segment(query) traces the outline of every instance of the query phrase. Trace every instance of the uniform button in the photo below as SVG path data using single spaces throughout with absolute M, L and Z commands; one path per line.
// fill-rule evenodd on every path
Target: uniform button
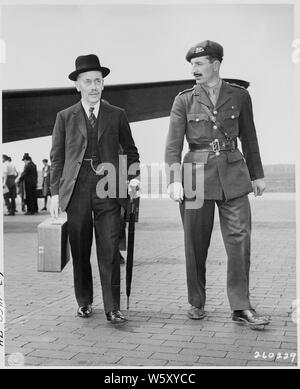
M 232 109 L 234 109 L 234 106 L 232 106 Z
M 218 128 L 215 124 L 213 127 L 214 131 L 215 130 Z
M 233 115 L 230 117 L 233 119 L 236 117 Z
M 196 118 L 196 122 L 199 122 L 201 120 L 198 118 Z
M 212 112 L 215 114 L 213 115 L 217 115 L 218 112 L 216 110 Z

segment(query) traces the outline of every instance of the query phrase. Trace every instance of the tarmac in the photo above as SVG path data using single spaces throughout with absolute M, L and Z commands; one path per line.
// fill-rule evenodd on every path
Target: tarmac
M 4 268 L 6 317 L 5 342 L 6 366 L 38 366 L 87 367 L 94 366 L 110 368 L 143 367 L 258 367 L 297 367 L 297 327 L 295 318 L 296 294 L 296 243 L 295 194 L 279 195 L 267 195 L 257 199 L 250 195 L 253 221 L 250 287 L 252 303 L 258 312 L 271 317 L 271 323 L 263 329 L 255 330 L 233 323 L 226 293 L 226 257 L 217 216 L 207 263 L 207 303 L 205 309 L 208 316 L 199 322 L 187 319 L 186 312 L 189 307 L 187 300 L 183 234 L 178 205 L 167 199 L 141 199 L 140 219 L 136 226 L 134 265 L 130 309 L 126 311 L 125 278 L 125 265 L 121 266 L 122 280 L 121 306 L 129 320 L 126 325 L 114 326 L 107 321 L 103 311 L 100 282 L 94 246 L 91 260 L 93 269 L 94 289 L 94 315 L 86 320 L 76 316 L 77 305 L 74 297 L 72 267 L 71 260 L 61 273 L 37 272 L 37 225 L 49 216 L 48 211 L 32 216 L 25 216 L 19 211 L 15 217 L 4 217 Z

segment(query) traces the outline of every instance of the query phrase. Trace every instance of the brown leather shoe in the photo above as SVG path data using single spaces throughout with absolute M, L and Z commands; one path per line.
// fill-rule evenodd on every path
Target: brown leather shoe
M 128 321 L 122 313 L 118 310 L 116 310 L 106 313 L 107 320 L 111 322 L 111 324 L 120 324 L 124 323 Z
M 270 319 L 261 315 L 258 315 L 254 309 L 251 309 L 247 310 L 239 310 L 233 311 L 232 318 L 233 322 L 237 323 L 237 324 L 254 326 L 267 325 L 270 323 Z
M 199 308 L 192 306 L 187 312 L 187 316 L 191 319 L 195 320 L 199 320 L 203 319 L 206 315 L 203 308 Z
M 85 306 L 79 307 L 77 311 L 77 315 L 82 318 L 86 318 L 91 316 L 92 314 L 92 307 L 90 303 L 89 305 Z

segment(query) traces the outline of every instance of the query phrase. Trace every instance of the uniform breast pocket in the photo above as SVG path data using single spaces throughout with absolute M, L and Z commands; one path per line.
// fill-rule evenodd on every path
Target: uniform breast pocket
M 229 109 L 224 110 L 221 114 L 221 120 L 225 129 L 227 129 L 230 134 L 236 136 L 238 135 L 238 127 L 240 112 L 238 108 L 238 107 L 233 106 Z
M 187 133 L 187 138 L 196 139 L 204 136 L 205 137 L 209 137 L 210 135 L 210 131 L 209 118 L 207 114 L 205 113 L 191 113 L 187 115 L 188 124 Z

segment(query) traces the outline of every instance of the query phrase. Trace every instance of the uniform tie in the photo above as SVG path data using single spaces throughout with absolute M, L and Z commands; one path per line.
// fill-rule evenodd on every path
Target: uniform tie
M 208 91 L 209 97 L 214 106 L 216 105 L 217 99 L 217 98 L 214 88 L 209 88 Z
M 88 118 L 90 123 L 93 129 L 95 127 L 96 123 L 96 118 L 94 114 L 93 115 L 94 107 L 90 107 L 89 110 L 89 114 L 90 112 L 89 118 Z

